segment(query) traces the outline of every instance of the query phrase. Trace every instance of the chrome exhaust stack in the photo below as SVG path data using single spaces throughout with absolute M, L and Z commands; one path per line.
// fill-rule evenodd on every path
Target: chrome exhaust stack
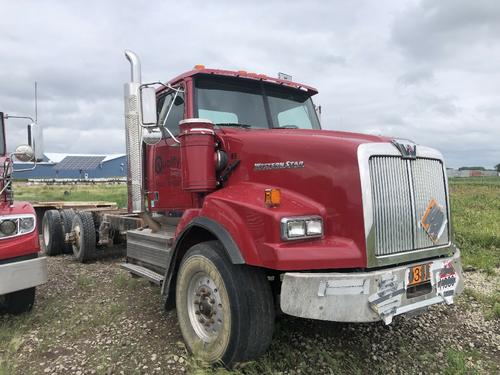
M 124 88 L 125 120 L 127 163 L 127 179 L 128 201 L 128 213 L 141 213 L 145 211 L 144 194 L 144 183 L 142 129 L 140 121 L 141 107 L 140 93 L 141 79 L 141 67 L 139 58 L 133 51 L 126 50 L 125 55 L 131 66 L 131 82 L 125 83 Z

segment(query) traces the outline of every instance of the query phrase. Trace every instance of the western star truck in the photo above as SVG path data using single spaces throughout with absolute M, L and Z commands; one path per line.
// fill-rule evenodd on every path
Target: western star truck
M 47 274 L 46 257 L 38 257 L 39 247 L 39 241 L 37 227 L 37 220 L 34 208 L 27 202 L 19 202 L 14 200 L 14 193 L 12 189 L 13 157 L 25 162 L 33 161 L 36 166 L 36 160 L 42 152 L 41 148 L 41 131 L 35 123 L 30 124 L 28 128 L 29 145 L 19 146 L 13 154 L 8 155 L 6 147 L 4 119 L 9 117 L 0 111 L 0 312 L 18 314 L 30 310 L 35 300 L 35 287 L 47 281 Z
M 222 362 L 227 366 L 257 357 L 266 351 L 272 339 L 275 314 L 281 312 L 297 317 L 340 322 L 391 322 L 395 316 L 424 309 L 438 303 L 451 304 L 463 288 L 460 252 L 453 242 L 448 187 L 443 158 L 439 151 L 402 139 L 346 132 L 322 130 L 316 109 L 311 99 L 318 91 L 312 87 L 294 82 L 284 75 L 279 79 L 249 72 L 208 69 L 200 65 L 166 83 L 142 83 L 139 57 L 129 50 L 125 53 L 131 64 L 131 82 L 125 84 L 125 121 L 128 164 L 128 211 L 124 212 L 89 209 L 77 211 L 62 238 L 60 224 L 52 232 L 58 236 L 55 242 L 47 234 L 47 243 L 71 244 L 77 260 L 89 260 L 108 246 L 126 239 L 127 253 L 123 268 L 160 286 L 167 310 L 176 307 L 179 324 L 187 347 L 209 362 Z

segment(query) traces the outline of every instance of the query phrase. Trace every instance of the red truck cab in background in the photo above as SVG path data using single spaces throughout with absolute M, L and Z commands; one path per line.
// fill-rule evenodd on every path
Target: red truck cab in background
M 0 112 L 0 311 L 15 314 L 21 313 L 30 310 L 35 300 L 35 287 L 47 281 L 47 271 L 46 258 L 37 256 L 40 250 L 37 226 L 37 219 L 34 208 L 27 202 L 18 202 L 13 200 L 12 180 L 13 162 L 6 149 L 4 113 Z M 36 156 L 30 146 L 19 146 L 14 154 L 22 161 L 30 161 Z

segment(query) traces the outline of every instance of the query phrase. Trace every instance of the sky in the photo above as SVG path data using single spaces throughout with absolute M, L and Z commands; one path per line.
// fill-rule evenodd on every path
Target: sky
M 124 49 L 131 49 L 141 57 L 143 81 L 166 81 L 198 64 L 213 68 L 243 70 L 276 76 L 279 71 L 292 75 L 294 80 L 316 87 L 320 93 L 312 99 L 322 106 L 322 126 L 326 129 L 376 134 L 409 139 L 417 143 L 439 149 L 443 154 L 448 167 L 473 166 L 492 167 L 500 162 L 500 1 L 469 0 L 285 1 L 128 1 L 17 1 L 0 0 L 0 111 L 13 115 L 34 115 L 33 85 L 38 81 L 38 122 L 44 127 L 45 152 L 92 153 L 125 153 L 123 102 L 123 85 L 129 78 L 129 65 L 123 54 Z M 9 120 L 7 124 L 7 141 L 11 149 L 26 141 L 25 121 Z

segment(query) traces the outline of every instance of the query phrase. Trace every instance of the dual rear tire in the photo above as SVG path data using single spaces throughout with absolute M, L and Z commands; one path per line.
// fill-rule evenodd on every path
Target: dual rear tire
M 47 210 L 44 214 L 42 221 L 42 228 L 43 242 L 46 254 L 49 256 L 53 256 L 61 254 L 64 244 L 64 233 L 60 214 L 58 210 L 52 209 L 54 210 Z
M 255 359 L 266 351 L 271 343 L 274 326 L 274 303 L 270 285 L 264 272 L 260 269 L 244 265 L 233 265 L 219 241 L 210 241 L 195 245 L 187 252 L 182 261 L 177 275 L 176 294 L 177 315 L 182 334 L 189 350 L 208 363 L 221 363 L 228 367 L 238 362 Z
M 55 210 L 47 210 L 43 216 L 42 225 L 43 244 L 47 255 L 52 256 L 64 253 L 72 253 L 79 262 L 84 262 L 93 259 L 95 253 L 96 237 L 95 227 L 92 214 L 86 211 L 79 211 L 76 213 L 71 209 L 64 209 L 60 211 Z M 75 235 L 75 239 L 73 243 L 65 243 L 65 235 L 73 231 Z

